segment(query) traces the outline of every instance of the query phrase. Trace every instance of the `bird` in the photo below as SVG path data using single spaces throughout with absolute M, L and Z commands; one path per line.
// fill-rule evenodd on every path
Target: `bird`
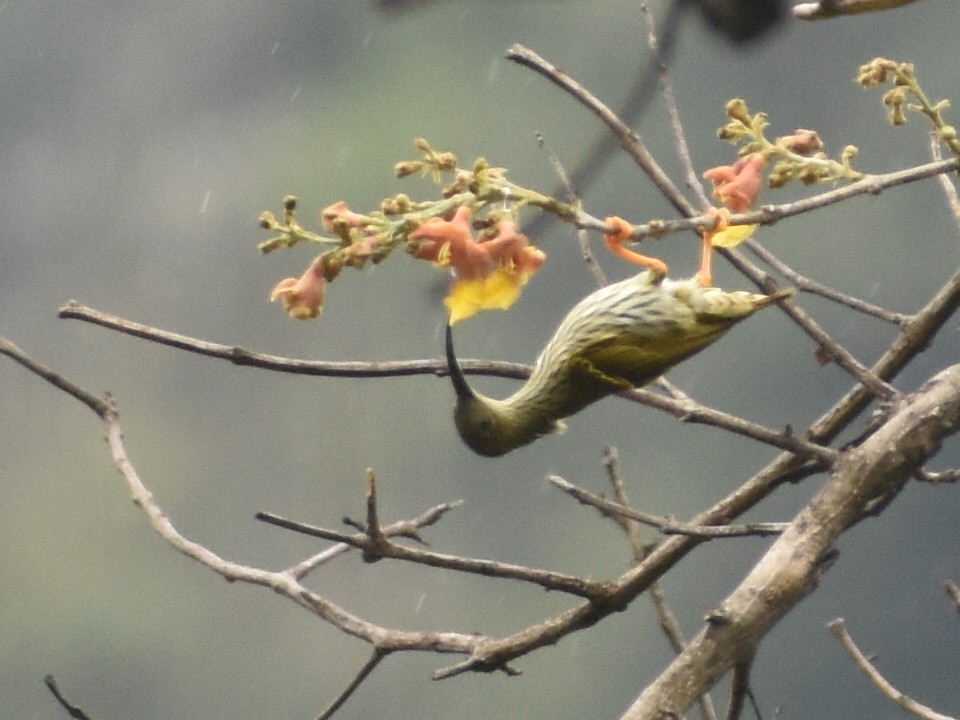
M 569 311 L 539 356 L 526 383 L 506 399 L 489 398 L 470 388 L 455 353 L 451 327 L 447 323 L 445 344 L 447 367 L 456 396 L 454 419 L 460 437 L 469 448 L 481 456 L 498 457 L 564 428 L 564 420 L 607 395 L 647 385 L 677 364 L 703 350 L 755 312 L 793 294 L 793 289 L 781 290 L 768 295 L 705 286 L 700 276 L 677 280 L 668 279 L 661 263 L 622 281 L 604 287 L 584 297 Z

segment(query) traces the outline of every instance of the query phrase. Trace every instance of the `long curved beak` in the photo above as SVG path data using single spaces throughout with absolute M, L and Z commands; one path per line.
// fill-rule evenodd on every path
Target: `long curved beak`
M 446 325 L 445 342 L 446 358 L 450 377 L 457 397 L 461 399 L 473 398 L 477 397 L 474 392 L 467 382 L 460 365 L 456 357 L 453 344 L 452 329 L 449 323 Z

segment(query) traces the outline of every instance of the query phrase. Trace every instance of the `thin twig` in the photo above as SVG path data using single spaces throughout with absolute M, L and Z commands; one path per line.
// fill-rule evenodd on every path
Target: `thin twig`
M 640 10 L 646 22 L 648 31 L 647 35 L 648 45 L 651 50 L 651 63 L 656 67 L 661 87 L 662 94 L 670 119 L 670 124 L 678 156 L 684 169 L 687 185 L 696 195 L 701 207 L 706 208 L 711 205 L 694 167 L 684 131 L 683 126 L 666 65 L 660 50 L 660 45 L 654 19 L 646 4 L 642 4 Z
M 859 667 L 882 693 L 886 697 L 893 701 L 901 708 L 925 720 L 956 720 L 949 716 L 941 714 L 903 694 L 888 682 L 879 672 L 866 656 L 859 649 L 846 630 L 842 619 L 837 619 L 829 622 L 828 627 L 831 632 L 841 643 L 847 652 Z
M 896 377 L 915 355 L 928 347 L 937 333 L 960 306 L 960 269 L 935 294 L 930 301 L 917 313 L 881 357 L 870 369 L 871 373 L 888 381 Z M 810 427 L 805 436 L 812 441 L 820 443 L 830 443 L 869 404 L 874 396 L 861 385 L 853 387 Z
M 750 677 L 753 661 L 755 656 L 751 655 L 747 660 L 736 665 L 733 670 L 729 701 L 724 720 L 740 720 L 745 701 L 750 695 Z
M 960 226 L 960 198 L 956 187 L 951 176 L 943 174 L 938 176 L 939 182 L 948 202 L 948 206 L 953 214 L 955 222 Z M 933 130 L 930 134 L 930 141 L 931 155 L 935 161 L 942 161 L 941 139 L 940 134 Z
M 952 484 L 960 481 L 960 469 L 955 469 L 944 471 L 930 471 L 922 468 L 915 476 L 918 481 L 934 484 Z
M 132 336 L 200 355 L 228 361 L 236 365 L 253 367 L 278 372 L 319 376 L 349 378 L 376 378 L 421 375 L 445 376 L 449 373 L 446 359 L 425 360 L 376 362 L 368 361 L 348 361 L 344 362 L 303 360 L 250 351 L 239 346 L 233 346 L 211 342 L 164 330 L 80 305 L 72 301 L 58 311 L 61 318 L 79 320 Z M 479 362 L 465 359 L 460 361 L 466 373 L 520 379 L 528 378 L 532 367 L 524 364 L 489 361 Z
M 547 146 L 545 138 L 538 131 L 536 135 L 539 147 L 546 152 L 551 165 L 559 178 L 568 203 L 578 211 L 582 210 L 582 203 L 577 191 L 574 187 L 565 168 L 559 159 Z M 607 280 L 604 271 L 598 262 L 590 244 L 588 234 L 584 228 L 577 228 L 577 237 L 582 257 L 591 271 L 599 287 L 606 286 Z
M 764 262 L 783 276 L 788 282 L 799 290 L 823 297 L 857 311 L 903 327 L 911 320 L 911 316 L 906 314 L 894 312 L 818 283 L 796 271 L 777 257 L 756 240 L 751 238 L 742 244 Z M 940 175 L 940 179 L 946 179 L 945 175 Z
M 530 49 L 520 44 L 514 44 L 506 52 L 507 58 L 535 71 L 576 98 L 606 124 L 619 140 L 625 151 L 640 166 L 664 197 L 682 214 L 686 216 L 694 215 L 695 211 L 693 207 L 646 148 L 640 136 L 620 119 L 614 112 L 591 93 L 582 85 Z
M 669 413 L 682 422 L 694 424 L 704 424 L 720 428 L 793 453 L 800 457 L 816 459 L 819 468 L 836 460 L 836 451 L 818 444 L 809 442 L 789 432 L 779 432 L 761 425 L 704 405 L 692 399 L 666 380 L 671 396 L 663 395 L 648 389 L 639 389 L 620 393 L 620 396 Z
M 390 653 L 378 648 L 374 650 L 371 656 L 351 680 L 343 691 L 317 716 L 316 720 L 329 720 L 334 714 L 359 687 L 379 664 Z
M 609 500 L 574 485 L 559 475 L 552 474 L 547 477 L 554 485 L 580 502 L 594 507 L 606 513 L 621 515 L 657 529 L 665 535 L 683 535 L 702 538 L 711 538 L 757 536 L 761 537 L 781 534 L 786 523 L 756 523 L 741 525 L 706 526 L 680 522 L 667 518 L 646 513 Z
M 103 418 L 111 411 L 111 403 L 109 398 L 105 399 L 98 397 L 49 368 L 33 359 L 16 345 L 5 338 L 0 337 L 0 354 L 6 355 L 21 365 L 53 385 L 75 398 L 95 412 L 99 417 Z
M 48 674 L 44 678 L 44 682 L 47 687 L 61 706 L 67 711 L 71 718 L 78 720 L 92 720 L 91 717 L 80 708 L 71 704 L 65 697 L 60 690 L 54 677 Z
M 418 530 L 436 523 L 444 515 L 451 510 L 463 504 L 462 499 L 434 506 L 415 518 L 395 522 L 381 528 L 380 532 L 387 537 L 402 536 L 420 541 Z M 286 571 L 301 580 L 311 571 L 320 565 L 333 559 L 356 548 L 348 543 L 337 543 L 331 547 L 295 565 Z
M 255 516 L 257 520 L 295 532 L 335 542 L 348 544 L 363 551 L 365 559 L 375 559 L 388 558 L 471 574 L 517 580 L 538 585 L 546 589 L 559 591 L 585 598 L 600 598 L 607 590 L 607 585 L 559 573 L 491 560 L 468 558 L 412 548 L 396 544 L 386 539 L 373 540 L 366 531 L 354 534 L 348 534 L 291 520 L 268 512 L 258 512 Z
M 657 614 L 660 626 L 675 653 L 680 654 L 686 643 L 679 622 L 670 608 L 661 581 L 654 581 L 649 587 L 648 594 Z M 615 448 L 606 446 L 603 455 L 603 464 L 612 487 L 615 501 L 624 506 L 631 506 L 619 467 L 619 457 Z M 630 541 L 635 563 L 640 564 L 646 555 L 646 550 L 640 533 L 641 527 L 639 522 L 619 514 L 609 514 L 624 531 Z M 698 699 L 703 720 L 716 720 L 716 712 L 710 695 L 706 692 Z
M 801 330 L 817 343 L 818 353 L 831 360 L 844 370 L 874 396 L 885 399 L 890 399 L 897 396 L 899 392 L 858 360 L 842 345 L 835 340 L 830 334 L 791 298 L 785 298 L 776 304 Z M 724 256 L 736 265 L 734 266 L 766 292 L 771 293 L 779 289 L 770 276 L 746 258 L 740 250 L 720 248 Z
M 617 449 L 611 446 L 605 446 L 603 450 L 602 462 L 613 491 L 615 501 L 620 504 L 626 506 L 630 505 L 619 467 L 619 455 Z M 646 549 L 640 532 L 641 526 L 639 522 L 621 514 L 601 512 L 606 516 L 612 518 L 625 533 L 630 544 L 635 564 L 641 562 L 646 554 Z

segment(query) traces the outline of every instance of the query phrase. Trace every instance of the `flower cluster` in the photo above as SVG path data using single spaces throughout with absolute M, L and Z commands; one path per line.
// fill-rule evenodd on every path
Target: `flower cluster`
M 327 207 L 321 214 L 323 228 L 338 239 L 326 238 L 303 229 L 295 219 L 295 199 L 287 198 L 283 224 L 267 212 L 261 218 L 261 225 L 280 234 L 265 243 L 265 251 L 306 241 L 337 246 L 316 257 L 300 278 L 284 278 L 269 294 L 272 301 L 280 300 L 290 317 L 303 320 L 316 318 L 321 313 L 328 283 L 336 279 L 344 268 L 362 269 L 368 262 L 379 263 L 397 245 L 402 243 L 413 257 L 452 271 L 454 278 L 445 303 L 449 309 L 451 324 L 466 319 L 483 310 L 508 308 L 515 303 L 527 281 L 544 263 L 546 255 L 518 231 L 515 221 L 509 216 L 493 214 L 478 223 L 484 230 L 475 238 L 470 205 L 458 205 L 449 220 L 442 217 L 430 217 L 418 224 L 413 218 L 416 213 L 397 221 L 387 221 L 385 212 L 364 215 L 351 210 L 343 200 Z M 410 212 L 409 200 L 398 204 Z
M 852 167 L 851 162 L 858 152 L 855 146 L 845 146 L 838 160 L 833 160 L 824 152 L 822 140 L 816 130 L 798 129 L 791 134 L 778 137 L 771 141 L 765 135 L 769 123 L 764 113 L 751 113 L 743 99 L 735 98 L 727 103 L 725 110 L 729 122 L 718 130 L 719 138 L 735 143 L 742 143 L 739 159 L 732 165 L 712 168 L 704 173 L 704 177 L 713 183 L 713 195 L 720 200 L 723 207 L 712 212 L 719 218 L 716 227 L 705 235 L 711 244 L 718 247 L 735 247 L 753 234 L 756 225 L 730 226 L 727 221 L 731 213 L 745 213 L 752 207 L 758 198 L 767 174 L 767 184 L 773 188 L 781 187 L 794 179 L 806 184 L 859 180 L 863 175 Z
M 531 245 L 526 237 L 518 232 L 514 220 L 507 218 L 497 220 L 490 229 L 494 232 L 474 237 L 471 220 L 473 211 L 466 205 L 460 205 L 450 220 L 431 218 L 409 234 L 409 250 L 414 257 L 432 262 L 438 266 L 452 269 L 455 276 L 450 291 L 444 301 L 450 311 L 450 324 L 470 317 L 482 310 L 495 309 L 507 309 L 515 303 L 530 276 L 537 272 L 547 258 L 542 250 Z
M 896 126 L 904 125 L 907 120 L 907 111 L 920 112 L 927 117 L 933 125 L 939 138 L 956 154 L 960 154 L 960 138 L 956 127 L 946 122 L 943 112 L 949 108 L 949 101 L 943 100 L 934 103 L 928 98 L 920 85 L 913 65 L 878 57 L 860 67 L 856 80 L 865 88 L 879 87 L 889 82 L 894 86 L 884 94 L 883 101 L 888 109 L 888 117 L 891 123 Z
M 260 250 L 266 253 L 281 247 L 289 247 L 302 242 L 337 246 L 314 259 L 300 278 L 286 278 L 276 285 L 270 295 L 271 301 L 280 300 L 290 317 L 303 320 L 316 318 L 320 314 L 326 292 L 326 284 L 336 278 L 344 267 L 362 268 L 369 262 L 378 262 L 391 250 L 390 246 L 382 243 L 381 219 L 361 215 L 349 209 L 343 201 L 331 205 L 322 212 L 322 223 L 325 230 L 337 237 L 328 238 L 304 229 L 296 219 L 296 197 L 288 196 L 284 201 L 283 221 L 279 220 L 270 212 L 263 212 L 260 217 L 261 226 L 278 234 L 260 244 Z
M 743 99 L 735 98 L 727 103 L 725 110 L 730 121 L 717 132 L 720 138 L 735 143 L 744 143 L 740 153 L 742 160 L 759 153 L 767 163 L 774 163 L 769 172 L 768 185 L 773 188 L 781 187 L 795 179 L 807 185 L 816 183 L 859 180 L 863 175 L 852 167 L 851 162 L 858 152 L 855 146 L 847 146 L 842 150 L 839 160 L 830 159 L 823 149 L 823 144 L 817 132 L 809 129 L 797 129 L 791 134 L 779 137 L 771 141 L 764 135 L 769 123 L 764 113 L 751 114 Z

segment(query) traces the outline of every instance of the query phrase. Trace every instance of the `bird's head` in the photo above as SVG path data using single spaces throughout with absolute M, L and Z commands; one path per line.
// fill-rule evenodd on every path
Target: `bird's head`
M 558 423 L 546 417 L 540 418 L 537 413 L 528 412 L 529 406 L 525 403 L 518 403 L 515 399 L 497 400 L 478 393 L 469 386 L 454 352 L 451 328 L 447 324 L 446 333 L 446 356 L 449 373 L 456 395 L 456 405 L 454 411 L 454 421 L 459 434 L 466 445 L 478 454 L 487 457 L 498 457 L 558 429 Z

